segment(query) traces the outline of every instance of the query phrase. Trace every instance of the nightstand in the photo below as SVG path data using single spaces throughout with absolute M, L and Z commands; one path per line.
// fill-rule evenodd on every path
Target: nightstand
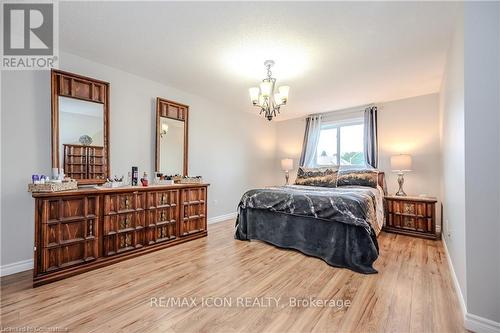
M 441 235 L 436 232 L 436 205 L 437 201 L 435 198 L 402 196 L 384 196 L 387 204 L 385 224 L 383 228 L 384 231 L 432 239 L 440 239 Z

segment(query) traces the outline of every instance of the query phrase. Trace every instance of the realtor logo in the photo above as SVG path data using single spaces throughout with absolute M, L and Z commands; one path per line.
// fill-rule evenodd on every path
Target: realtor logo
M 56 10 L 57 2 L 45 2 L 23 3 L 4 3 L 2 7 L 3 29 L 3 48 L 2 69 L 49 69 L 55 67 L 57 59 L 55 52 L 57 40 L 57 26 L 55 20 L 57 11 Z

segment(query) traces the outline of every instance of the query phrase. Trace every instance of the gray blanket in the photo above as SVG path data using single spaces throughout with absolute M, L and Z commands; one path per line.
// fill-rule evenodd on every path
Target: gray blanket
M 373 231 L 370 221 L 376 221 L 375 210 L 375 195 L 368 189 L 361 187 L 348 187 L 326 188 L 309 186 L 289 185 L 290 186 L 273 187 L 262 189 L 254 189 L 246 192 L 241 199 L 239 206 L 241 208 L 249 208 L 264 209 L 272 211 L 301 216 L 308 216 L 320 219 L 355 225 L 365 228 L 369 233 Z
M 376 221 L 375 210 L 375 196 L 371 190 L 360 187 L 323 188 L 291 185 L 289 186 L 250 190 L 243 195 L 239 205 L 239 214 L 236 224 L 236 238 L 242 240 L 259 239 L 281 247 L 296 249 L 304 253 L 321 258 L 333 266 L 346 267 L 362 273 L 375 273 L 372 264 L 378 256 L 378 246 L 375 232 L 370 221 Z

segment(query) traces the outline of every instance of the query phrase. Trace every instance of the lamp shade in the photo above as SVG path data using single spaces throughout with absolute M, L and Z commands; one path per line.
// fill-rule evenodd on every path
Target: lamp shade
M 281 162 L 281 167 L 283 171 L 288 171 L 293 170 L 293 160 L 288 158 L 286 159 L 282 159 Z
M 273 87 L 271 82 L 269 81 L 263 81 L 260 85 L 260 91 L 262 95 L 262 96 L 267 97 L 271 96 L 272 90 Z
M 251 100 L 253 103 L 257 103 L 259 99 L 259 94 L 260 92 L 258 87 L 253 87 L 249 89 L 249 92 Z
M 289 90 L 290 89 L 289 86 L 283 86 L 279 87 L 279 92 L 281 96 L 282 100 L 286 102 L 288 100 Z
M 399 154 L 401 155 L 397 155 L 391 156 L 391 168 L 392 170 L 397 172 L 410 171 L 412 170 L 412 159 L 411 155 L 405 154 Z

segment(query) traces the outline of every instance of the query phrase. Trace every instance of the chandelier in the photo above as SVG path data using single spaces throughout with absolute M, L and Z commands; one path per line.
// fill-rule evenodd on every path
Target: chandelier
M 272 77 L 271 67 L 276 63 L 272 60 L 265 60 L 264 65 L 267 69 L 267 78 L 263 79 L 259 87 L 253 87 L 249 89 L 250 97 L 253 105 L 260 108 L 260 114 L 263 114 L 270 121 L 280 113 L 280 107 L 286 104 L 288 99 L 289 87 L 287 86 L 279 86 L 277 93 L 275 90 L 276 79 Z

